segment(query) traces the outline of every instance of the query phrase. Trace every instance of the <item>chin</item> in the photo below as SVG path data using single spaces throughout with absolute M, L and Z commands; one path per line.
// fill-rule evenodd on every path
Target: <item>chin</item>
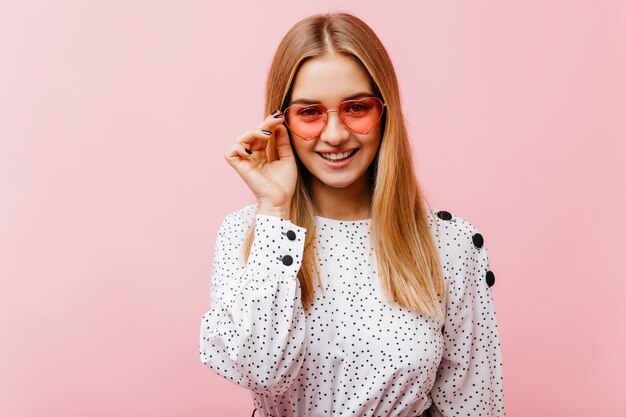
M 329 187 L 338 188 L 346 188 L 350 186 L 350 185 L 354 183 L 354 181 L 350 182 L 342 182 L 338 183 L 328 182 L 324 182 L 325 185 Z
M 318 177 L 319 181 L 325 185 L 329 187 L 338 188 L 345 188 L 350 186 L 357 182 L 358 178 L 353 177 L 347 178 L 330 178 Z

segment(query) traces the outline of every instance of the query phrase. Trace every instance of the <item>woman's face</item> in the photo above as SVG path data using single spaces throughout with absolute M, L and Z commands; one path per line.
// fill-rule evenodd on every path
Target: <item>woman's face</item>
M 374 159 L 379 146 L 381 135 L 381 125 L 380 120 L 368 133 L 359 134 L 348 129 L 340 120 L 337 112 L 328 112 L 328 119 L 323 131 L 316 138 L 306 140 L 292 132 L 292 146 L 301 161 L 311 174 L 313 187 L 323 185 L 336 188 L 352 187 L 367 187 L 366 171 Z M 339 108 L 340 103 L 360 93 L 364 96 L 375 97 L 369 77 L 366 71 L 352 59 L 346 56 L 337 54 L 328 54 L 307 61 L 300 67 L 293 83 L 290 105 L 299 100 L 321 104 L 330 110 Z M 344 161 L 338 162 L 329 161 L 321 155 L 357 151 Z

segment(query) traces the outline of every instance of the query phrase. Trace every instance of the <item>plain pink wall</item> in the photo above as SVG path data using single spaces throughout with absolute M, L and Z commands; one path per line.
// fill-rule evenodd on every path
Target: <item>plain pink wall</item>
M 419 175 L 433 207 L 448 210 L 475 223 L 485 236 L 497 282 L 493 289 L 501 331 L 507 416 L 626 416 L 626 358 L 625 260 L 626 10 L 625 1 L 507 1 L 425 2 L 331 1 L 212 2 L 206 1 L 12 1 L 0 2 L 0 339 L 0 415 L 13 417 L 248 416 L 253 407 L 247 391 L 215 375 L 200 362 L 198 352 L 200 318 L 209 307 L 210 263 L 217 230 L 224 215 L 254 201 L 253 196 L 221 156 L 237 135 L 262 121 L 264 79 L 274 50 L 283 34 L 299 19 L 316 11 L 351 11 L 370 24 L 388 48 L 399 77 Z

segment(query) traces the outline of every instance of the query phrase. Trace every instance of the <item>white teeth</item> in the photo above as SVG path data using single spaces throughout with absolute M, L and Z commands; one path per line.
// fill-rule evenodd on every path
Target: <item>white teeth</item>
M 353 151 L 341 153 L 324 153 L 320 154 L 323 158 L 331 160 L 340 160 L 345 159 L 353 154 L 357 150 L 353 150 Z

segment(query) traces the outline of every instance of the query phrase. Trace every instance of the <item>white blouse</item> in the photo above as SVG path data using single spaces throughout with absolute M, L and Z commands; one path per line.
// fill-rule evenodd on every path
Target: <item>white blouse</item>
M 212 264 L 211 309 L 202 317 L 200 337 L 200 357 L 203 363 L 220 375 L 250 390 L 259 417 L 307 417 L 330 416 L 355 417 L 416 417 L 428 408 L 433 417 L 472 416 L 504 417 L 502 361 L 496 315 L 490 287 L 494 282 L 482 236 L 470 222 L 444 211 L 428 212 L 431 229 L 439 248 L 447 292 L 447 303 L 440 302 L 446 314 L 445 322 L 439 322 L 387 301 L 381 288 L 375 253 L 370 245 L 371 220 L 345 221 L 316 217 L 317 254 L 324 291 L 317 288 L 312 306 L 305 312 L 300 301 L 300 284 L 296 274 L 301 266 L 306 229 L 278 217 L 256 214 L 257 203 L 227 215 L 219 230 Z M 254 218 L 256 222 L 254 241 L 247 264 L 243 257 L 243 243 Z

